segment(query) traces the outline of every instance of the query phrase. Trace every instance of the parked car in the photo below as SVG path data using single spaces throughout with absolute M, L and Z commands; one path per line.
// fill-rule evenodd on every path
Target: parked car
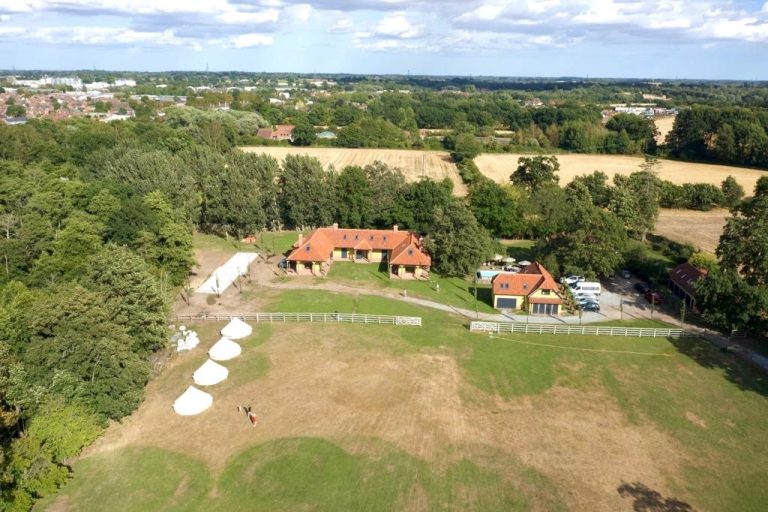
M 634 284 L 634 288 L 638 293 L 643 294 L 647 293 L 650 289 L 649 286 L 642 282 L 639 282 Z
M 585 292 L 578 294 L 574 294 L 575 299 L 580 302 L 581 301 L 587 300 L 596 302 L 600 299 L 594 294 Z
M 560 281 L 563 284 L 573 285 L 579 282 L 585 281 L 587 279 L 583 276 L 569 275 L 570 276 L 562 277 Z
M 647 290 L 645 294 L 645 297 L 648 302 L 652 304 L 657 305 L 661 303 L 662 299 L 660 295 L 656 292 L 652 290 Z
M 581 306 L 581 309 L 584 311 L 595 312 L 599 312 L 600 311 L 600 307 L 598 303 L 593 302 L 589 302 Z
M 621 269 L 620 271 L 619 269 L 619 274 L 622 278 L 626 279 L 630 279 L 632 277 L 630 272 L 629 271 L 625 269 Z

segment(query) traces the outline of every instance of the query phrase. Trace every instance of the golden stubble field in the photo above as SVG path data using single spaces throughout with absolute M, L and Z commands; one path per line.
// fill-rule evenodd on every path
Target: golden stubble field
M 729 213 L 727 209 L 717 209 L 706 212 L 674 209 L 662 209 L 659 216 L 654 232 L 669 239 L 690 244 L 710 254 L 714 254 Z
M 664 117 L 658 117 L 653 120 L 659 133 L 656 138 L 657 143 L 661 144 L 665 142 L 666 136 L 672 129 L 674 125 L 675 117 L 673 116 L 668 116 Z
M 425 176 L 437 181 L 448 178 L 454 183 L 454 195 L 462 197 L 466 195 L 467 190 L 460 177 L 456 167 L 447 152 L 361 148 L 357 149 L 345 148 L 327 148 L 311 147 L 305 148 L 293 147 L 247 146 L 240 149 L 247 152 L 270 155 L 281 162 L 289 155 L 307 155 L 318 159 L 325 169 L 332 165 L 338 172 L 348 166 L 358 166 L 363 167 L 378 161 L 400 169 L 409 181 L 416 181 Z
M 660 178 L 677 184 L 692 183 L 707 183 L 719 186 L 728 175 L 732 175 L 744 187 L 746 194 L 750 196 L 758 179 L 768 174 L 764 171 L 729 166 L 683 162 L 671 160 L 660 160 L 658 172 Z M 643 161 L 643 157 L 618 155 L 568 154 L 557 154 L 557 158 L 560 164 L 560 184 L 565 185 L 578 175 L 590 174 L 597 170 L 603 171 L 611 178 L 616 174 L 628 175 L 639 170 Z M 482 173 L 489 178 L 499 183 L 507 183 L 511 174 L 516 169 L 518 160 L 521 156 L 533 156 L 518 154 L 482 154 L 475 158 L 475 162 Z

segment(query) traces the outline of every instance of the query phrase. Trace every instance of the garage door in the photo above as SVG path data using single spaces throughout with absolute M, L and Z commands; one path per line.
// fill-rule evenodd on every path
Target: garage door
M 557 305 L 549 304 L 533 304 L 533 314 L 556 314 Z
M 517 309 L 517 298 L 497 298 L 497 309 Z

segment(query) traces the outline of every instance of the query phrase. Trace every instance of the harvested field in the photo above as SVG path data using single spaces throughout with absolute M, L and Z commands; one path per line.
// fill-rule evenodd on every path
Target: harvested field
M 660 117 L 654 118 L 654 122 L 659 133 L 657 137 L 656 136 L 656 141 L 660 144 L 664 143 L 667 135 L 672 129 L 674 124 L 675 118 L 674 116 L 668 116 L 666 117 Z
M 746 194 L 751 195 L 757 180 L 762 176 L 768 176 L 768 172 L 737 167 L 664 160 L 660 160 L 659 173 L 660 178 L 677 184 L 690 183 L 708 183 L 719 186 L 728 175 L 732 175 L 744 187 Z M 596 170 L 601 170 L 611 177 L 615 174 L 628 175 L 638 170 L 644 158 L 636 156 L 580 154 L 557 154 L 557 158 L 560 164 L 560 184 L 565 185 L 577 176 L 591 173 Z M 499 183 L 508 183 L 510 174 L 516 169 L 518 157 L 531 155 L 511 154 L 482 154 L 475 158 L 475 163 L 484 175 Z
M 363 148 L 359 149 L 341 148 L 314 148 L 255 146 L 250 146 L 240 148 L 247 152 L 267 154 L 281 161 L 288 155 L 307 155 L 318 159 L 325 168 L 331 165 L 338 171 L 348 166 L 365 166 L 378 161 L 400 169 L 409 181 L 415 181 L 424 176 L 438 181 L 448 177 L 454 184 L 454 194 L 458 196 L 466 196 L 466 189 L 459 175 L 455 165 L 447 152 Z
M 729 216 L 728 210 L 718 209 L 705 212 L 688 210 L 662 209 L 655 229 L 656 233 L 672 240 L 680 242 L 688 243 L 706 252 L 714 254 L 727 217 Z

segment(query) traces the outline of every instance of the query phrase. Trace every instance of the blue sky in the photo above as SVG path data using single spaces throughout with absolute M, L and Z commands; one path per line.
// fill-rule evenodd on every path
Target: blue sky
M 323 0 L 308 2 L 297 0 L 0 0 L 0 69 L 77 69 L 90 68 L 128 70 L 214 70 L 376 73 L 526 76 L 571 76 L 671 78 L 768 79 L 768 1 L 653 0 L 649 1 L 605 0 Z

